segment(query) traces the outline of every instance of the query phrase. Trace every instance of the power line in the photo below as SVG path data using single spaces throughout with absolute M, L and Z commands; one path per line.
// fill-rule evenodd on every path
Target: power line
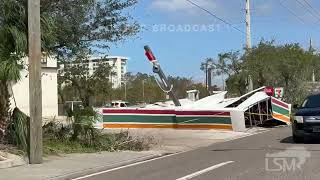
M 210 11 L 202 7 L 194 2 L 190 0 L 186 0 L 186 1 L 195 6 L 204 11 L 215 18 L 228 25 L 234 29 L 246 35 L 246 33 L 240 29 L 236 27 L 235 27 L 230 23 L 223 19 L 219 17 Z
M 320 21 L 319 17 L 318 16 L 313 13 L 315 12 L 313 12 L 308 8 L 299 0 L 294 0 L 297 2 L 310 13 L 313 17 L 317 19 L 317 22 Z M 303 1 L 307 2 L 305 0 Z
M 283 4 L 283 2 L 286 0 L 282 1 L 279 1 L 280 5 L 287 10 L 290 14 L 294 16 L 303 24 L 305 24 L 304 20 L 298 16 L 298 15 L 293 12 L 295 11 L 293 11 Z
M 307 0 L 302 0 L 308 5 L 306 6 L 310 7 L 319 17 L 320 15 L 319 11 L 312 6 Z
M 286 9 L 289 13 L 297 18 L 302 24 L 306 25 L 306 24 L 303 19 L 299 17 L 296 13 L 282 3 L 287 0 L 280 1 L 282 0 L 279 1 L 279 2 L 282 7 Z M 315 24 L 311 24 L 312 28 L 312 30 L 316 31 L 318 32 L 317 28 L 319 27 L 315 26 Z

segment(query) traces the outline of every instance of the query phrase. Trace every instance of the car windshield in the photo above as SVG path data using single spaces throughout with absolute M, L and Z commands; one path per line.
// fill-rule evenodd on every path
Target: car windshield
M 303 108 L 315 108 L 320 107 L 320 95 L 312 95 L 314 96 L 310 96 L 303 102 L 302 107 Z

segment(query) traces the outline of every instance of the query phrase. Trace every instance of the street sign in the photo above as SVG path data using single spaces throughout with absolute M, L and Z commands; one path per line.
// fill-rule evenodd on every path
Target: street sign
M 279 99 L 283 98 L 284 92 L 284 88 L 282 87 L 276 87 L 278 88 L 274 88 L 274 96 L 275 98 L 279 98 Z

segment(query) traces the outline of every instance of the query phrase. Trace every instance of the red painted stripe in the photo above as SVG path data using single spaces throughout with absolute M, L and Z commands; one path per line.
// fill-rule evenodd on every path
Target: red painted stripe
M 230 116 L 230 112 L 214 111 L 184 111 L 166 110 L 159 110 L 135 109 L 103 109 L 103 114 L 109 114 L 107 113 L 113 114 L 111 113 L 128 114 L 168 114 L 183 115 L 187 116 L 188 115 L 192 116 L 195 115 L 195 116 L 200 115 L 213 115 Z
M 274 98 L 272 98 L 272 103 L 276 104 L 288 109 L 290 107 L 288 105 Z
M 149 110 L 133 109 L 103 109 L 103 113 L 113 113 L 130 114 L 175 114 L 175 111 L 173 110 Z
M 230 112 L 213 111 L 212 111 L 176 111 L 176 115 L 217 115 L 226 116 L 230 116 Z

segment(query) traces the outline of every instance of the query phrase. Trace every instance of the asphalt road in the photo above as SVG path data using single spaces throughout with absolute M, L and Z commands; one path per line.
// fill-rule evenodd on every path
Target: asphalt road
M 190 151 L 135 165 L 87 176 L 78 179 L 91 180 L 184 180 L 188 179 L 199 180 L 234 180 L 238 179 L 245 180 L 251 180 L 292 179 L 315 180 L 320 179 L 320 143 L 317 141 L 311 141 L 306 144 L 293 144 L 291 137 L 291 130 L 287 127 L 283 127 L 273 129 L 267 132 L 227 142 L 213 144 L 211 146 Z

